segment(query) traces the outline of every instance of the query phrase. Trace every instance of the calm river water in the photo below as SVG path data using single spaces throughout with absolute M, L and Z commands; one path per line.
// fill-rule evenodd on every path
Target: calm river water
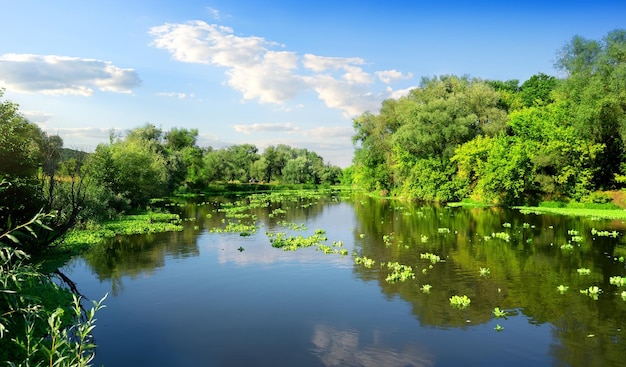
M 626 355 L 626 301 L 621 296 L 626 287 L 616 285 L 614 276 L 626 276 L 623 258 L 626 254 L 624 222 L 542 215 L 492 208 L 469 209 L 428 206 L 354 196 L 328 195 L 301 197 L 276 194 L 250 198 L 205 198 L 177 206 L 186 229 L 182 232 L 117 238 L 69 261 L 61 270 L 77 283 L 84 296 L 97 300 L 107 293 L 106 308 L 100 311 L 94 335 L 98 346 L 95 365 L 111 366 L 553 366 L 624 366 Z M 290 238 L 315 239 L 313 246 L 292 251 L 272 247 L 272 240 Z M 414 278 L 392 282 L 393 264 L 410 265 Z M 466 296 L 472 301 L 465 309 L 451 306 L 451 296 Z M 369 268 L 355 257 L 374 260 Z M 495 317 L 495 307 L 507 313 L 505 317 Z M 619 231 L 616 238 L 599 231 Z M 593 285 L 601 290 L 596 297 L 593 293 Z

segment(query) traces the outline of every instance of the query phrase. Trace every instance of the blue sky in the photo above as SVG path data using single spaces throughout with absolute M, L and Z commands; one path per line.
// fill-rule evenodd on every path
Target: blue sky
M 51 134 L 61 134 L 67 147 L 92 151 L 98 143 L 107 142 L 111 128 L 120 133 L 148 122 L 167 130 L 173 127 L 196 128 L 200 131 L 199 145 L 217 148 L 233 144 L 253 143 L 262 151 L 267 145 L 284 144 L 314 150 L 334 165 L 349 166 L 352 156 L 352 119 L 367 110 L 376 113 L 383 99 L 400 97 L 425 77 L 448 74 L 500 80 L 519 79 L 521 83 L 537 72 L 560 76 L 553 66 L 559 50 L 576 35 L 598 40 L 612 30 L 626 27 L 626 2 L 622 0 L 575 1 L 425 1 L 282 0 L 134 1 L 0 0 L 0 88 L 6 89 L 4 98 L 18 103 L 23 114 Z

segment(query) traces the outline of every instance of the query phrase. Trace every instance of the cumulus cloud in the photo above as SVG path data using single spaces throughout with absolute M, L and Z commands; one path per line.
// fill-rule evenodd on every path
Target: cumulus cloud
M 272 123 L 262 124 L 240 125 L 235 125 L 234 128 L 237 132 L 248 134 L 259 132 L 294 132 L 300 129 L 289 122 L 287 123 Z
M 419 87 L 416 86 L 412 86 L 404 89 L 396 90 L 395 91 L 390 89 L 388 90 L 389 94 L 389 97 L 394 99 L 398 99 L 402 97 L 407 96 L 410 92 L 412 90 Z
M 414 74 L 410 73 L 405 74 L 401 72 L 394 69 L 390 70 L 380 71 L 378 71 L 375 73 L 382 82 L 386 84 L 389 84 L 395 81 L 406 79 L 410 79 L 414 76 L 412 75 Z
M 13 92 L 38 93 L 53 95 L 76 95 L 89 96 L 93 94 L 95 88 L 104 91 L 122 93 L 131 93 L 132 89 L 142 84 L 135 70 L 117 67 L 108 61 L 52 55 L 14 54 L 5 54 L 0 56 L 0 83 Z
M 257 36 L 240 36 L 235 34 L 232 28 L 196 20 L 185 23 L 169 23 L 151 28 L 149 32 L 153 39 L 152 46 L 169 51 L 174 61 L 212 65 L 226 68 L 227 85 L 242 93 L 243 100 L 256 100 L 261 103 L 283 104 L 305 91 L 314 91 L 328 107 L 341 110 L 346 117 L 352 117 L 369 110 L 373 111 L 378 108 L 382 99 L 389 96 L 385 90 L 377 94 L 372 93 L 371 89 L 376 80 L 374 76 L 386 83 L 408 78 L 411 74 L 403 74 L 395 70 L 377 72 L 373 74 L 364 71 L 366 61 L 358 57 L 336 57 L 320 56 L 307 53 L 302 56 L 294 52 L 281 50 L 284 46 Z

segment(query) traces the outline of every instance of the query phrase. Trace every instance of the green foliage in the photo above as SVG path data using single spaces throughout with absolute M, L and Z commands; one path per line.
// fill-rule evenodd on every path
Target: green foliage
M 84 314 L 78 297 L 61 288 L 48 277 L 41 273 L 38 268 L 28 263 L 29 257 L 25 252 L 5 245 L 9 243 L 19 243 L 20 231 L 34 235 L 31 226 L 41 220 L 44 214 L 39 214 L 29 221 L 21 224 L 13 229 L 0 234 L 0 341 L 3 346 L 0 350 L 0 359 L 6 361 L 12 366 L 48 365 L 53 366 L 87 366 L 93 359 L 95 346 L 92 342 L 91 332 L 95 326 L 95 312 L 103 307 L 104 297 L 88 312 Z M 69 315 L 64 316 L 66 311 L 71 311 Z

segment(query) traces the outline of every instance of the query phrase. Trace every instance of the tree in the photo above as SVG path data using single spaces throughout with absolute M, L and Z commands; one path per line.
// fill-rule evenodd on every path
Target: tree
M 537 105 L 545 105 L 553 102 L 552 92 L 556 86 L 557 80 L 555 77 L 547 75 L 543 73 L 539 73 L 534 75 L 522 84 L 520 91 L 520 97 L 526 107 L 531 107 Z
M 595 159 L 595 166 L 602 167 L 593 178 L 593 182 L 597 188 L 610 189 L 615 183 L 615 175 L 622 173 L 621 168 L 625 160 L 624 151 L 626 136 L 626 30 L 620 29 L 609 32 L 601 41 L 589 40 L 576 36 L 564 47 L 557 62 L 557 66 L 569 76 L 560 83 L 555 96 L 567 102 L 572 126 L 581 133 L 583 138 L 592 140 L 594 143 L 603 144 L 605 148 Z
M 44 202 L 37 176 L 40 160 L 40 154 L 39 150 L 42 131 L 19 114 L 19 106 L 9 101 L 0 101 L 0 181 L 4 183 L 3 190 L 0 190 L 0 231 L 11 228 L 13 223 L 25 222 L 29 220 L 43 208 Z M 0 98 L 3 94 L 3 90 L 0 90 Z

